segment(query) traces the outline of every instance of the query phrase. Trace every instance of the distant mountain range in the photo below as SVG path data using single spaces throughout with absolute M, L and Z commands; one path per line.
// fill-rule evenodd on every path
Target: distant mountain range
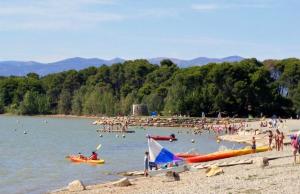
M 45 75 L 49 74 L 68 70 L 72 69 L 79 70 L 86 68 L 90 66 L 94 66 L 98 67 L 102 65 L 111 65 L 117 63 L 123 63 L 126 59 L 119 58 L 115 58 L 110 60 L 106 60 L 97 58 L 86 58 L 74 57 L 76 58 L 71 58 L 51 63 L 41 63 L 33 61 L 0 61 L 0 76 L 11 76 L 9 75 L 22 76 L 28 74 L 26 73 L 34 72 L 40 75 Z M 237 56 L 231 56 L 223 58 L 212 58 L 200 57 L 193 59 L 189 60 L 185 60 L 174 58 L 160 57 L 147 59 L 150 63 L 155 64 L 159 64 L 161 60 L 165 59 L 169 59 L 171 60 L 180 67 L 184 68 L 192 66 L 199 66 L 211 63 L 231 62 L 235 62 L 243 60 L 244 58 Z

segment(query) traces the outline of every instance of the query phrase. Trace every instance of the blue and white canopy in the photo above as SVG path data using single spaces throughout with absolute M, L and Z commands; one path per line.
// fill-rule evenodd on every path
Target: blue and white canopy
M 157 164 L 162 164 L 171 162 L 176 161 L 181 161 L 183 160 L 179 158 L 169 151 L 161 146 L 160 144 L 151 138 L 148 139 L 149 155 L 150 159 L 148 160 L 151 162 L 153 162 Z

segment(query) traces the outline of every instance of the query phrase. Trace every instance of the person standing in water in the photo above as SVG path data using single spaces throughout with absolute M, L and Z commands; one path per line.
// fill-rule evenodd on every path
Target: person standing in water
M 144 163 L 144 176 L 148 176 L 149 162 L 149 152 L 147 151 L 145 152 Z

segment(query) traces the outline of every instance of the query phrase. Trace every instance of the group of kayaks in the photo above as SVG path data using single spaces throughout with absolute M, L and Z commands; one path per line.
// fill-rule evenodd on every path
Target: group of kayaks
M 176 156 L 182 158 L 188 163 L 196 163 L 205 162 L 222 159 L 238 156 L 254 153 L 263 152 L 270 150 L 268 146 L 260 146 L 262 147 L 258 147 L 255 151 L 253 149 L 249 148 L 234 150 L 229 150 L 217 152 L 212 153 L 203 155 L 204 154 L 192 153 L 180 153 L 176 154 Z M 72 162 L 80 163 L 99 164 L 103 164 L 106 162 L 103 160 L 93 160 L 86 158 L 82 158 L 76 155 L 71 155 L 66 157 Z
M 254 153 L 260 152 L 264 152 L 269 150 L 269 147 L 267 146 L 260 146 L 262 147 L 258 147 L 255 151 L 253 149 L 249 148 L 242 149 L 236 150 L 229 150 L 217 152 L 212 153 L 203 155 L 199 154 L 194 154 L 182 153 L 176 154 L 176 156 L 182 158 L 188 163 L 196 163 L 205 162 L 222 159 L 238 156 Z

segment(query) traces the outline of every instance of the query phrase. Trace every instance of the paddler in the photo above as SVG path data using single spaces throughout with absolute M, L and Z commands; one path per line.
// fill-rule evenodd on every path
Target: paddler
M 94 151 L 93 151 L 91 156 L 88 158 L 91 160 L 98 160 L 98 154 Z
M 79 151 L 78 156 L 80 159 L 86 159 L 85 155 L 84 157 Z

